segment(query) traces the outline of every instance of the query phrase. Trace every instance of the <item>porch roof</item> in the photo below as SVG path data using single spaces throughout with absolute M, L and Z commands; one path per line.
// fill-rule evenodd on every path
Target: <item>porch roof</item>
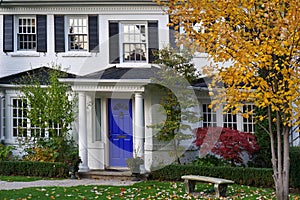
M 31 76 L 32 77 L 36 78 L 39 80 L 39 84 L 44 85 L 48 85 L 49 83 L 49 79 L 51 71 L 56 70 L 56 69 L 51 68 L 43 66 L 43 67 L 33 69 L 21 72 L 4 77 L 0 78 L 0 84 L 3 85 L 12 85 L 25 84 L 30 83 Z M 74 74 L 70 73 L 66 73 L 65 79 L 66 78 L 73 78 L 78 77 Z

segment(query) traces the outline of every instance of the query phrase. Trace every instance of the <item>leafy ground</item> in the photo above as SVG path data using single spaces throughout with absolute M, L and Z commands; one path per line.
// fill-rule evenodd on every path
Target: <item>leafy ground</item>
M 88 186 L 66 187 L 45 187 L 29 188 L 18 190 L 0 191 L 0 200 L 18 200 L 41 199 L 79 199 L 81 200 L 96 199 L 148 199 L 213 199 L 213 185 L 209 184 L 197 184 L 196 190 L 199 194 L 189 195 L 185 194 L 184 184 L 181 182 L 167 182 L 147 181 L 134 184 L 133 186 Z M 261 200 L 270 199 L 276 199 L 274 195 L 274 190 L 258 188 L 237 185 L 233 185 L 228 187 L 227 193 L 228 197 L 222 199 L 257 199 Z M 300 195 L 291 195 L 291 199 L 300 199 Z

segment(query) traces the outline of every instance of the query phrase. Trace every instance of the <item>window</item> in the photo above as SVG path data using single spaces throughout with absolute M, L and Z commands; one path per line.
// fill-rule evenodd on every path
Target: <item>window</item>
M 87 17 L 79 17 L 75 16 L 77 17 L 68 17 L 68 45 L 69 51 L 87 51 L 88 49 L 88 21 Z
M 122 39 L 123 43 L 123 62 L 146 62 L 147 48 L 146 24 L 140 23 L 142 24 L 138 24 L 124 23 L 123 25 L 122 23 L 123 33 Z
M 35 50 L 37 42 L 36 41 L 36 18 L 34 17 L 19 17 L 18 20 L 18 24 L 17 43 L 17 49 L 20 50 Z
M 209 109 L 209 104 L 204 104 L 202 105 L 203 119 L 203 127 L 216 127 L 217 125 L 217 119 L 216 112 L 214 112 L 210 107 Z
M 1 98 L 0 101 L 0 118 L 1 116 L 0 123 L 1 121 L 0 128 L 1 128 L 0 133 L 1 133 L 0 137 L 3 138 L 5 137 L 5 99 L 4 97 L 0 97 Z
M 131 21 L 109 21 L 109 64 L 129 63 L 152 63 L 156 59 L 153 54 L 154 51 L 159 49 L 159 40 L 158 21 L 147 21 L 143 22 Z
M 252 114 L 247 117 L 249 118 L 243 117 L 243 131 L 245 132 L 254 133 L 255 131 L 255 125 L 254 118 L 254 114 Z M 248 104 L 243 106 L 243 113 L 249 113 L 249 112 L 254 110 L 254 105 L 250 104 Z
M 50 127 L 46 128 L 46 136 L 50 137 L 57 136 L 59 135 L 61 131 L 59 130 L 61 130 L 61 126 L 60 125 L 56 123 L 51 122 L 50 121 L 49 126 Z
M 49 122 L 49 127 L 42 129 L 41 127 L 35 126 L 30 125 L 30 121 L 27 117 L 27 112 L 30 108 L 25 100 L 20 98 L 13 98 L 12 101 L 12 121 L 13 137 L 51 137 L 55 135 L 59 135 L 61 129 L 60 125 L 55 123 Z
M 13 137 L 26 137 L 27 135 L 27 124 L 28 126 L 27 119 L 27 102 L 21 99 L 19 99 L 15 98 L 17 99 L 12 99 L 12 111 Z
M 99 52 L 99 32 L 98 15 L 80 16 L 76 16 L 54 15 L 54 48 L 56 53 L 59 53 L 68 51 L 85 52 L 87 51 L 96 53 Z
M 230 113 L 233 111 L 231 110 L 230 109 L 227 113 L 223 114 L 223 127 L 226 128 L 231 128 L 237 130 L 237 115 L 235 114 Z
M 95 105 L 96 121 L 96 138 L 95 136 L 96 141 L 101 141 L 101 99 L 97 98 L 95 100 Z

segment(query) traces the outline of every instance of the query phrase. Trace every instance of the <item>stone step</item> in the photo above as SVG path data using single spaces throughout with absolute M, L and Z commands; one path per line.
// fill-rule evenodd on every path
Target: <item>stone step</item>
M 112 179 L 123 180 L 132 180 L 133 178 L 130 171 L 128 170 L 91 170 L 87 172 L 79 172 L 78 174 L 80 178 L 86 178 L 97 179 L 108 180 Z

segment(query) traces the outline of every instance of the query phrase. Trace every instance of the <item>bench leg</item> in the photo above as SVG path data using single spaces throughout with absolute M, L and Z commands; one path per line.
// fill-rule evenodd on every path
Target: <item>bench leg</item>
M 196 182 L 197 181 L 189 180 L 185 179 L 185 185 L 186 193 L 193 193 L 195 188 Z
M 226 197 L 227 184 L 214 184 L 214 188 L 216 193 L 216 197 L 219 198 L 220 196 L 225 197 Z

